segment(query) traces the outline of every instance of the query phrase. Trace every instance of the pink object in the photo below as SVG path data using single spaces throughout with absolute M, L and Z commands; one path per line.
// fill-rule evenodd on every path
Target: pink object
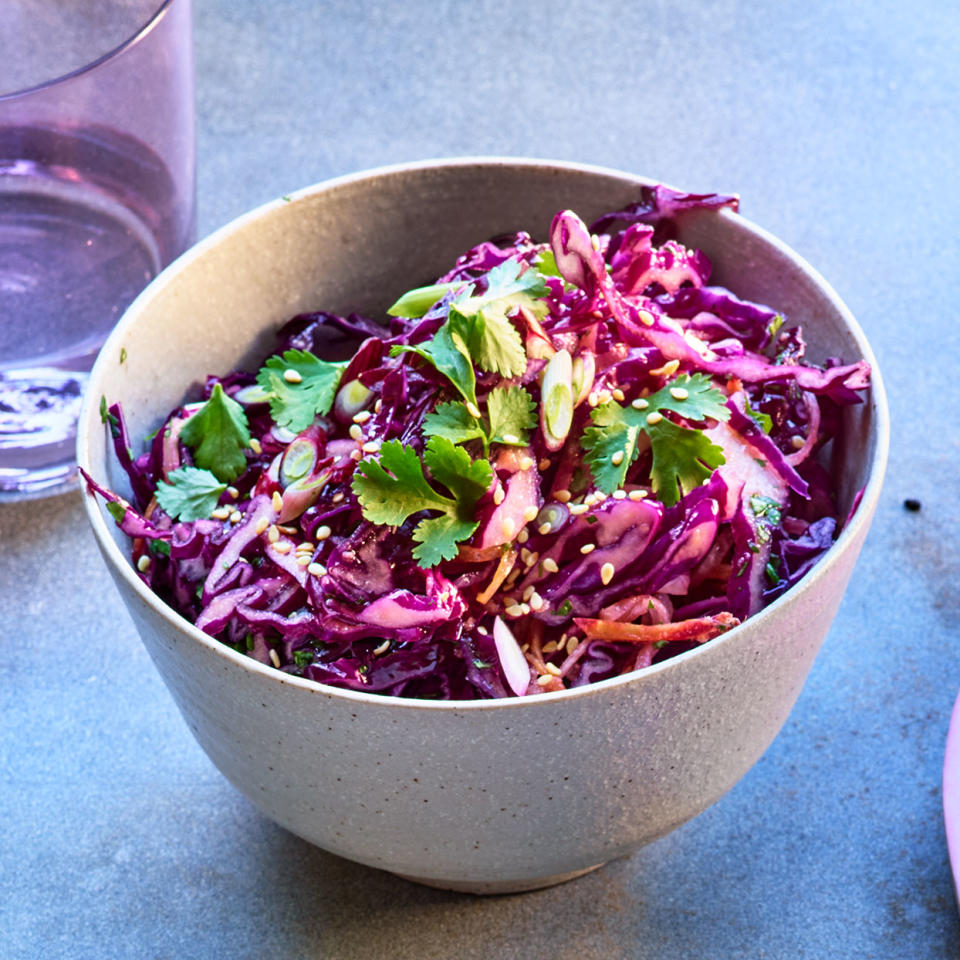
M 140 290 L 194 240 L 195 178 L 192 31 L 192 0 L 131 0 L 70 4 L 48 0 L 5 0 L 0 6 L 0 36 L 14 38 L 0 57 L 0 318 L 0 500 L 57 492 L 73 480 L 75 426 L 87 374 L 105 337 Z
M 948 851 L 957 895 L 960 900 L 960 696 L 954 706 L 946 742 L 942 785 L 944 817 Z

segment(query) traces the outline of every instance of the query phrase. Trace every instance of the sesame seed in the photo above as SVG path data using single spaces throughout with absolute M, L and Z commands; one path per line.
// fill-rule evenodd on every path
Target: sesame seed
M 325 575 L 326 571 L 325 566 L 315 562 L 308 565 L 307 570 L 312 576 L 319 577 Z
M 599 504 L 603 502 L 607 499 L 607 494 L 601 491 L 595 491 L 593 495 L 594 499 L 594 505 Z
M 610 391 L 606 389 L 603 389 L 598 392 L 598 403 L 608 403 L 611 399 L 612 396 Z
M 501 528 L 503 535 L 508 539 L 512 539 L 516 532 L 516 525 L 514 521 L 511 517 L 506 517 L 502 519 Z
M 574 516 L 579 516 L 588 512 L 589 506 L 585 503 L 581 504 L 571 504 L 569 507 L 570 514 Z
M 301 552 L 312 553 L 315 548 L 313 543 L 309 541 L 303 541 L 297 545 L 296 549 L 298 553 Z
M 648 311 L 643 309 L 637 310 L 637 318 L 644 326 L 653 326 L 655 321 L 653 315 Z
M 595 251 L 599 251 L 600 247 L 600 242 L 599 237 L 595 234 L 591 234 L 591 244 Z
M 663 420 L 663 415 L 657 411 L 655 411 L 647 415 L 646 419 L 647 425 L 654 425 L 658 423 Z
M 520 459 L 519 464 L 519 469 L 524 472 L 530 470 L 534 466 L 535 462 L 530 456 L 525 456 Z
M 547 670 L 551 675 L 556 676 L 561 676 L 561 671 L 559 667 L 552 663 L 546 663 L 545 666 Z
M 381 446 L 381 440 L 372 440 L 364 443 L 361 448 L 364 453 L 374 453 L 378 452 Z
M 286 554 L 290 552 L 291 548 L 289 541 L 282 541 L 273 543 L 273 548 L 277 553 Z
M 550 684 L 553 680 L 553 676 L 550 674 L 545 674 L 538 677 L 536 681 L 538 685 L 543 686 Z
M 361 459 L 362 455 L 361 450 L 355 449 L 351 451 L 349 457 L 351 460 L 358 461 Z
M 227 486 L 227 492 L 230 497 L 235 500 L 239 498 L 239 491 L 236 487 L 232 486 Z
M 481 414 L 479 409 L 475 403 L 471 402 L 467 402 L 466 405 L 467 410 L 470 415 L 477 419 L 481 419 Z
M 590 393 L 587 398 L 589 407 L 596 407 L 598 403 L 598 398 L 596 393 Z
M 805 442 L 803 436 L 795 435 L 790 438 L 790 442 L 794 449 L 798 450 L 802 448 Z
M 322 541 L 328 538 L 332 532 L 330 527 L 326 525 L 322 525 L 316 530 L 315 534 L 317 541 Z
M 136 565 L 140 572 L 144 573 L 151 567 L 151 559 L 148 555 L 144 554 L 138 558 Z
M 279 669 L 281 665 L 280 658 L 275 648 L 271 648 L 269 652 L 269 656 L 272 663 L 275 668 Z
M 235 510 L 230 514 L 229 519 L 231 523 L 235 524 L 239 523 L 242 519 L 243 515 L 240 511 Z
M 523 544 L 527 542 L 529 538 L 529 534 L 526 528 L 521 528 L 516 538 L 517 542 Z
M 529 523 L 535 519 L 539 512 L 538 508 L 532 505 L 525 508 L 523 515 L 524 520 Z
M 623 463 L 624 457 L 624 450 L 617 450 L 611 457 L 611 462 L 614 466 L 618 466 Z
M 522 616 L 523 611 L 520 605 L 516 604 L 511 604 L 505 608 L 504 612 L 507 616 L 514 617 Z
M 493 497 L 493 501 L 495 505 L 500 505 L 505 498 L 505 492 L 502 487 L 498 487 L 494 490 Z
M 296 557 L 296 562 L 299 566 L 303 567 L 307 567 L 312 563 L 311 558 L 309 554 L 301 554 Z
M 266 529 L 269 524 L 269 520 L 265 517 L 261 517 L 257 522 L 255 527 L 255 531 L 258 536 L 262 534 Z
M 552 558 L 547 557 L 541 562 L 545 571 L 552 573 L 556 573 L 559 569 L 557 562 Z
M 535 591 L 535 587 L 532 585 L 527 587 L 524 591 L 522 595 L 522 600 L 525 602 L 531 598 Z
M 350 437 L 357 442 L 361 441 L 363 434 L 362 428 L 357 424 L 352 424 L 348 431 Z
M 558 645 L 556 641 L 549 641 L 542 646 L 542 652 L 545 654 L 551 654 L 557 651 Z
M 671 387 L 670 392 L 671 396 L 678 401 L 682 401 L 688 398 L 689 394 L 686 389 L 678 387 Z
M 282 496 L 278 491 L 274 491 L 271 500 L 273 510 L 278 513 L 282 510 L 283 504 L 283 500 Z
M 532 610 L 537 611 L 542 610 L 545 605 L 545 602 L 541 596 L 536 592 L 534 592 L 529 599 L 529 604 Z
M 670 376 L 676 372 L 679 367 L 679 360 L 674 359 L 667 362 L 659 368 L 649 371 L 652 376 Z
M 569 502 L 572 496 L 569 490 L 562 489 L 555 492 L 554 497 L 560 503 L 565 504 Z
M 354 415 L 352 419 L 354 424 L 362 424 L 371 419 L 372 415 L 370 411 L 364 410 Z
M 333 503 L 339 503 L 343 501 L 345 495 L 342 491 L 335 493 L 331 499 Z
M 382 399 L 378 399 L 374 406 L 374 412 L 378 414 L 381 412 L 383 403 L 382 404 Z
M 488 636 L 488 631 L 483 625 L 479 625 L 476 627 L 477 633 L 483 636 Z
M 502 435 L 502 439 L 504 443 L 509 444 L 519 444 L 519 439 L 516 435 L 507 433 Z
M 552 529 L 552 525 L 548 522 L 545 522 L 538 527 L 538 533 L 541 535 L 546 535 L 550 533 Z
M 276 525 L 270 525 L 269 529 L 267 533 L 268 539 L 272 543 L 276 543 L 279 539 L 280 533 Z
M 627 496 L 627 492 L 622 489 L 617 489 L 612 495 L 613 499 L 618 500 L 624 500 Z
M 600 573 L 601 580 L 604 585 L 608 585 L 612 579 L 615 573 L 615 568 L 613 564 L 609 562 L 607 562 L 602 565 Z
M 549 458 L 544 458 L 539 461 L 538 466 L 539 471 L 545 471 L 550 468 L 551 462 Z
M 596 544 L 592 543 L 588 543 L 583 545 L 580 549 L 581 554 L 588 555 L 596 549 Z
M 389 639 L 385 640 L 372 651 L 373 655 L 378 656 L 386 652 L 390 648 L 391 642 Z
M 224 520 L 228 518 L 233 511 L 231 507 L 227 506 L 215 508 L 211 513 L 211 517 L 215 519 Z
M 619 402 L 623 402 L 625 399 L 625 395 L 621 388 L 615 388 L 612 392 L 613 398 Z
M 526 654 L 528 652 L 529 648 L 529 643 L 523 643 L 520 648 L 522 653 Z
M 649 408 L 649 403 L 646 399 L 642 398 L 637 398 L 631 401 L 631 405 L 634 409 L 641 410 Z
M 299 372 L 292 368 L 288 368 L 283 372 L 283 377 L 286 382 L 293 384 L 297 384 L 301 383 L 303 378 Z
M 577 647 L 579 642 L 576 637 L 571 636 L 567 639 L 566 646 L 567 656 L 571 655 Z
M 259 439 L 255 438 L 251 438 L 249 445 L 252 451 L 258 456 L 262 451 L 262 447 Z
M 628 495 L 629 499 L 636 501 L 644 499 L 648 496 L 647 491 L 640 489 L 636 489 L 629 492 Z
M 528 615 L 531 611 L 531 609 L 527 603 L 524 602 L 520 604 L 520 608 L 523 615 Z

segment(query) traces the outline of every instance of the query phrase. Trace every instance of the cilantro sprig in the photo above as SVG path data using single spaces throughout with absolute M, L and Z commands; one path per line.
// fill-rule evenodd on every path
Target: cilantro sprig
M 434 511 L 440 515 L 421 519 L 413 531 L 413 538 L 417 543 L 412 554 L 422 567 L 431 567 L 457 556 L 457 544 L 471 537 L 479 524 L 475 516 L 476 504 L 489 487 L 492 477 L 492 468 L 486 460 L 472 460 L 464 449 L 456 446 L 446 437 L 432 436 L 427 444 L 422 460 L 414 449 L 395 440 L 383 443 L 378 459 L 365 459 L 358 462 L 352 481 L 352 488 L 359 500 L 364 517 L 372 523 L 397 526 L 421 511 Z M 424 475 L 424 465 L 429 470 L 433 485 Z M 444 487 L 447 493 L 438 491 L 437 485 Z
M 526 369 L 527 358 L 522 338 L 507 315 L 521 307 L 542 320 L 548 309 L 542 298 L 547 295 L 548 289 L 542 275 L 537 270 L 524 267 L 517 259 L 509 259 L 486 273 L 486 290 L 479 295 L 467 289 L 449 305 L 446 321 L 430 340 L 418 345 L 395 345 L 391 350 L 391 356 L 410 351 L 428 362 L 451 382 L 467 404 L 473 406 L 472 415 L 477 408 L 475 367 L 510 378 L 521 375 Z
M 271 417 L 277 425 L 298 433 L 310 426 L 316 417 L 328 413 L 333 404 L 342 374 L 348 363 L 326 361 L 305 350 L 291 349 L 278 356 L 271 356 L 257 374 L 257 383 L 268 396 Z
M 186 466 L 169 472 L 167 481 L 161 481 L 156 487 L 156 496 L 159 506 L 173 519 L 192 521 L 209 518 L 218 504 L 220 497 L 227 487 L 226 483 L 220 482 L 210 470 Z
M 198 467 L 209 471 L 220 481 L 230 483 L 246 468 L 245 450 L 250 444 L 249 424 L 242 405 L 226 394 L 221 384 L 216 383 L 210 397 L 184 424 L 179 435 L 180 440 L 192 449 L 194 462 Z
M 714 469 L 725 462 L 722 448 L 711 442 L 701 430 L 677 424 L 662 415 L 667 411 L 675 413 L 687 420 L 698 422 L 709 418 L 726 421 L 730 415 L 722 393 L 713 386 L 710 378 L 702 374 L 683 374 L 635 406 L 623 406 L 612 400 L 591 410 L 592 425 L 584 431 L 582 444 L 597 487 L 609 495 L 624 484 L 629 468 L 639 455 L 641 433 L 649 439 L 652 456 L 651 479 L 653 490 L 665 505 L 670 506 L 710 477 Z
M 490 444 L 495 443 L 504 445 L 525 446 L 529 443 L 528 433 L 536 426 L 535 403 L 527 390 L 521 387 L 494 388 L 486 397 L 487 417 L 475 417 L 464 403 L 457 401 L 442 403 L 424 418 L 423 431 L 425 436 L 442 436 L 455 444 L 466 443 L 477 438 L 482 441 L 485 455 L 489 454 Z

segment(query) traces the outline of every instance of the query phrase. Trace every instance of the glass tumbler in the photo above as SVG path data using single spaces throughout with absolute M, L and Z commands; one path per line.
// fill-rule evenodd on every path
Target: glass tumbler
M 144 285 L 193 241 L 195 229 L 195 136 L 191 0 L 0 0 L 0 255 L 0 501 L 46 495 L 70 488 L 75 481 L 74 436 L 86 376 L 107 334 Z

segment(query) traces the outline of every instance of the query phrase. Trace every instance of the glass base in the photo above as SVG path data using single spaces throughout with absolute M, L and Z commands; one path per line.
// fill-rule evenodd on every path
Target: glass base
M 0 372 L 0 502 L 52 495 L 70 490 L 76 487 L 75 431 L 87 374 L 42 367 Z

